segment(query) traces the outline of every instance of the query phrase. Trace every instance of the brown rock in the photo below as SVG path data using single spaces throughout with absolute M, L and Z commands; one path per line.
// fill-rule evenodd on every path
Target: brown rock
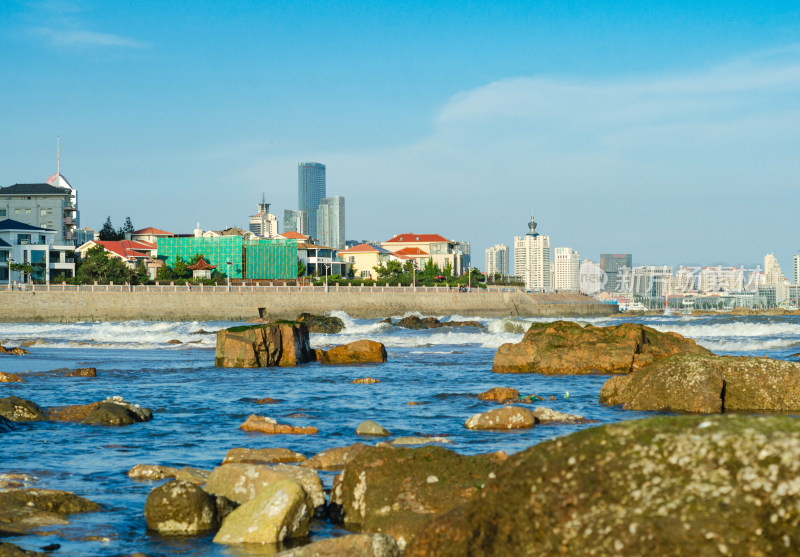
M 599 423 L 597 420 L 591 420 L 580 416 L 563 413 L 544 407 L 539 407 L 532 411 L 537 424 L 576 424 Z
M 505 406 L 505 407 L 494 409 L 484 413 L 472 415 L 464 424 L 468 429 L 479 430 L 483 430 L 500 429 L 500 430 L 529 428 L 535 426 L 535 418 L 533 413 L 529 409 L 513 406 Z
M 177 468 L 167 466 L 138 464 L 133 466 L 128 472 L 127 475 L 131 478 L 137 480 L 160 480 L 170 478 L 174 478 L 178 471 Z
M 55 421 L 80 422 L 104 425 L 127 425 L 138 422 L 145 422 L 152 419 L 152 411 L 147 408 L 143 408 L 138 405 L 129 403 L 117 395 L 104 400 L 83 405 L 72 405 L 60 407 L 52 407 L 47 409 L 47 419 Z
M 173 339 L 169 341 L 168 340 L 167 344 L 174 345 L 178 344 L 182 344 L 183 343 L 179 340 L 177 339 Z
M 275 399 L 267 397 L 268 398 L 265 398 L 257 399 L 253 401 L 257 404 L 275 404 L 283 401 L 280 399 Z
M 24 382 L 24 379 L 17 375 L 12 373 L 0 372 L 0 382 L 8 383 L 9 382 Z
M 352 534 L 338 537 L 324 539 L 304 546 L 279 553 L 276 557 L 400 557 L 400 551 L 395 540 L 391 537 L 381 534 Z
M 31 530 L 47 526 L 69 524 L 63 516 L 78 513 L 97 511 L 101 508 L 98 504 L 68 492 L 45 489 L 13 489 L 6 491 L 0 491 L 0 532 L 4 535 L 24 534 Z
M 317 473 L 313 470 L 292 465 L 286 464 L 266 465 L 262 464 L 234 463 L 220 466 L 214 469 L 206 482 L 205 489 L 211 493 L 224 496 L 238 503 L 243 503 L 255 497 L 265 486 L 278 481 L 289 478 L 299 483 L 312 500 L 315 508 L 323 508 L 325 504 L 325 498 L 322 481 Z
M 285 323 L 269 324 L 237 327 L 221 330 L 217 334 L 215 365 L 219 367 L 268 367 L 277 366 L 286 367 L 314 361 L 314 355 L 309 345 L 309 333 L 305 324 Z
M 601 403 L 611 405 L 622 404 L 624 409 L 708 413 L 715 413 L 727 410 L 796 412 L 800 410 L 800 363 L 756 358 L 688 354 L 670 357 L 651 364 L 629 375 L 611 378 L 603 385 L 600 398 Z
M 380 380 L 375 378 L 369 377 L 365 377 L 367 378 L 359 378 L 352 381 L 351 380 L 351 384 L 371 384 L 380 383 Z
M 73 370 L 66 373 L 65 376 L 70 377 L 97 377 L 96 368 L 79 368 Z
M 15 422 L 19 422 L 38 421 L 46 418 L 46 414 L 44 410 L 32 401 L 13 396 L 0 398 L 0 415 L 9 420 Z
M 279 424 L 271 418 L 254 415 L 250 415 L 244 423 L 240 425 L 240 429 L 247 431 L 253 431 L 268 434 L 314 434 L 318 433 L 318 428 L 309 426 L 307 427 L 299 427 L 283 424 Z
M 207 493 L 193 483 L 174 480 L 153 489 L 146 499 L 144 511 L 147 527 L 160 533 L 172 535 L 194 535 L 216 530 L 222 521 L 218 515 L 216 499 L 213 495 Z
M 14 347 L 16 348 L 6 349 L 5 348 L 3 352 L 1 352 L 2 354 L 15 355 L 25 355 L 30 354 L 30 352 L 20 347 Z
M 368 446 L 360 443 L 351 446 L 341 447 L 336 447 L 325 450 L 300 463 L 298 466 L 312 468 L 319 470 L 332 471 L 341 470 L 347 462 L 353 455 L 362 450 Z
M 572 322 L 559 321 L 551 323 L 533 323 L 521 342 L 516 344 L 503 344 L 495 355 L 492 371 L 498 373 L 537 373 L 553 375 L 562 374 L 628 373 L 667 356 L 684 353 L 701 354 L 711 354 L 708 350 L 699 346 L 693 341 L 675 333 L 663 333 L 640 324 L 626 323 L 616 326 L 603 327 L 583 326 Z
M 341 474 L 336 477 L 332 488 L 330 509 L 336 519 L 342 521 L 348 529 L 363 532 L 379 532 L 394 537 L 402 550 L 418 530 L 434 517 L 472 499 L 501 464 L 495 455 L 463 456 L 438 446 L 425 446 L 420 448 L 366 447 L 357 451 L 347 462 Z
M 261 449 L 239 448 L 233 448 L 228 451 L 223 461 L 223 465 L 226 464 L 239 462 L 248 463 L 290 463 L 301 462 L 306 460 L 305 456 L 301 454 L 286 448 L 271 448 Z
M 201 469 L 193 467 L 183 467 L 177 471 L 174 478 L 179 481 L 200 485 L 204 484 L 212 472 L 209 470 Z
M 478 395 L 478 400 L 490 401 L 494 401 L 501 403 L 512 401 L 520 397 L 520 393 L 516 389 L 505 387 L 496 387 Z
M 383 363 L 387 361 L 387 355 L 386 350 L 383 344 L 375 341 L 367 340 L 361 340 L 333 348 L 324 352 L 320 363 L 327 364 L 371 363 Z

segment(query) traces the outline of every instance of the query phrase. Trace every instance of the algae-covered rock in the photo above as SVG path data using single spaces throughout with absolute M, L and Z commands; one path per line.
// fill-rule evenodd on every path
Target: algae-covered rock
M 381 534 L 353 534 L 349 535 L 325 539 L 297 548 L 279 553 L 276 557 L 400 557 L 400 551 L 396 542 L 392 537 Z
M 342 331 L 345 326 L 344 322 L 339 317 L 329 316 L 315 315 L 308 313 L 302 313 L 296 318 L 296 322 L 303 323 L 307 326 L 310 333 L 336 334 Z
M 640 324 L 628 323 L 606 327 L 582 326 L 574 322 L 557 321 L 550 323 L 533 323 L 521 342 L 516 344 L 502 344 L 495 355 L 492 371 L 498 373 L 536 373 L 553 375 L 562 374 L 628 373 L 667 356 L 683 353 L 710 354 L 708 350 L 697 345 L 694 340 L 670 332 L 664 333 Z
M 307 536 L 309 522 L 314 510 L 311 501 L 301 486 L 294 480 L 285 478 L 268 485 L 258 492 L 256 496 L 245 503 L 229 514 L 222 524 L 213 541 L 222 544 L 261 543 L 278 543 L 287 538 Z
M 315 355 L 309 344 L 309 331 L 304 323 L 272 323 L 257 325 L 236 327 L 220 330 L 217 334 L 215 361 L 216 367 L 267 367 L 278 366 L 283 367 L 294 366 L 315 360 Z
M 622 404 L 624 409 L 708 413 L 715 413 L 728 410 L 743 411 L 800 411 L 800 363 L 757 358 L 689 354 L 673 356 L 648 365 L 626 376 L 612 377 L 602 387 L 600 401 L 605 404 L 614 405 Z
M 358 425 L 356 429 L 356 434 L 364 436 L 389 436 L 391 433 L 378 423 L 371 420 L 366 420 Z
M 463 556 L 518 555 L 523 547 L 526 554 L 547 555 L 649 556 L 654 555 L 794 555 L 800 545 L 800 422 L 792 418 L 731 416 L 663 417 L 625 422 L 589 429 L 537 445 L 510 457 L 476 498 L 450 513 L 433 519 L 417 536 L 407 556 Z
M 471 499 L 500 465 L 501 457 L 494 455 L 464 456 L 437 446 L 426 446 L 419 448 L 364 447 L 354 453 L 347 461 L 341 474 L 336 477 L 331 493 L 331 510 L 333 515 L 349 529 L 364 532 L 378 532 L 394 537 L 402 549 L 416 531 L 433 517 Z
M 235 502 L 242 503 L 249 501 L 267 486 L 278 481 L 289 478 L 298 482 L 309 496 L 315 508 L 322 508 L 325 504 L 325 498 L 322 482 L 318 474 L 312 469 L 284 464 L 271 465 L 240 463 L 233 463 L 214 468 L 205 485 L 205 490 L 216 495 L 222 495 Z
M 495 387 L 478 395 L 478 400 L 489 401 L 493 401 L 501 403 L 513 401 L 519 398 L 520 394 L 518 390 L 510 387 Z
M 8 535 L 18 534 L 22 535 L 33 529 L 54 525 L 63 525 L 69 523 L 63 516 L 79 513 L 98 511 L 102 507 L 98 504 L 69 492 L 46 489 L 14 489 L 0 492 L 0 531 Z
M 506 406 L 482 413 L 476 414 L 466 420 L 465 425 L 468 429 L 479 430 L 504 430 L 530 428 L 534 426 L 536 421 L 533 413 L 529 409 L 513 406 Z
M 24 382 L 24 379 L 17 375 L 12 373 L 0 372 L 0 383 Z
M 277 463 L 288 463 L 301 462 L 307 459 L 304 455 L 286 448 L 269 448 L 261 449 L 239 448 L 232 448 L 227 453 L 222 464 L 237 463 L 258 463 L 262 464 Z
M 43 420 L 45 417 L 45 411 L 34 402 L 15 396 L 0 398 L 0 415 L 13 422 L 22 422 Z
M 144 513 L 148 528 L 164 534 L 177 535 L 194 535 L 215 530 L 219 527 L 221 521 L 217 511 L 216 498 L 192 483 L 174 480 L 153 489 L 146 499 Z

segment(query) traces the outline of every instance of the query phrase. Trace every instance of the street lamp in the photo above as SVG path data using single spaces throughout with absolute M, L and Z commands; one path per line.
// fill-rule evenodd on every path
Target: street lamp
M 7 258 L 8 274 L 8 290 L 12 290 L 11 275 L 11 265 L 16 261 L 10 257 Z
M 230 292 L 231 288 L 230 279 L 230 275 L 232 263 L 229 258 L 226 262 L 227 268 L 227 291 Z

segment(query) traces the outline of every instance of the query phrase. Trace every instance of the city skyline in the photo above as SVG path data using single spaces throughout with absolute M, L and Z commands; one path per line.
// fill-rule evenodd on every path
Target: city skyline
M 98 229 L 109 213 L 117 221 L 130 214 L 136 224 L 191 231 L 198 220 L 205 229 L 247 224 L 242 218 L 264 190 L 277 214 L 296 207 L 296 161 L 319 160 L 326 164 L 337 194 L 348 198 L 348 236 L 378 240 L 412 230 L 471 241 L 475 254 L 520 234 L 532 206 L 555 248 L 568 246 L 595 260 L 602 253 L 632 253 L 639 264 L 757 265 L 771 251 L 786 272 L 800 246 L 800 230 L 783 200 L 795 197 L 800 116 L 793 105 L 800 88 L 800 49 L 795 35 L 800 16 L 794 3 L 779 2 L 764 6 L 735 1 L 722 6 L 603 4 L 564 11 L 557 3 L 542 3 L 535 11 L 523 4 L 445 3 L 432 8 L 416 2 L 401 8 L 353 4 L 347 9 L 298 4 L 290 6 L 161 6 L 151 3 L 105 9 L 83 2 L 9 3 L 0 8 L 4 24 L 2 71 L 15 80 L 0 96 L 9 107 L 0 146 L 0 186 L 44 182 L 56 169 L 56 135 L 62 136 L 61 171 L 81 194 L 82 223 Z M 199 28 L 207 38 L 201 45 L 192 39 Z

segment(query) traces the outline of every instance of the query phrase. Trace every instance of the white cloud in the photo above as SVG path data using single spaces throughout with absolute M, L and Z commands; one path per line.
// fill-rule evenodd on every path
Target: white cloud
M 131 48 L 142 48 L 148 45 L 147 43 L 130 38 L 114 34 L 75 30 L 71 31 L 59 30 L 44 28 L 40 28 L 36 30 L 40 36 L 45 37 L 53 46 L 105 46 Z

